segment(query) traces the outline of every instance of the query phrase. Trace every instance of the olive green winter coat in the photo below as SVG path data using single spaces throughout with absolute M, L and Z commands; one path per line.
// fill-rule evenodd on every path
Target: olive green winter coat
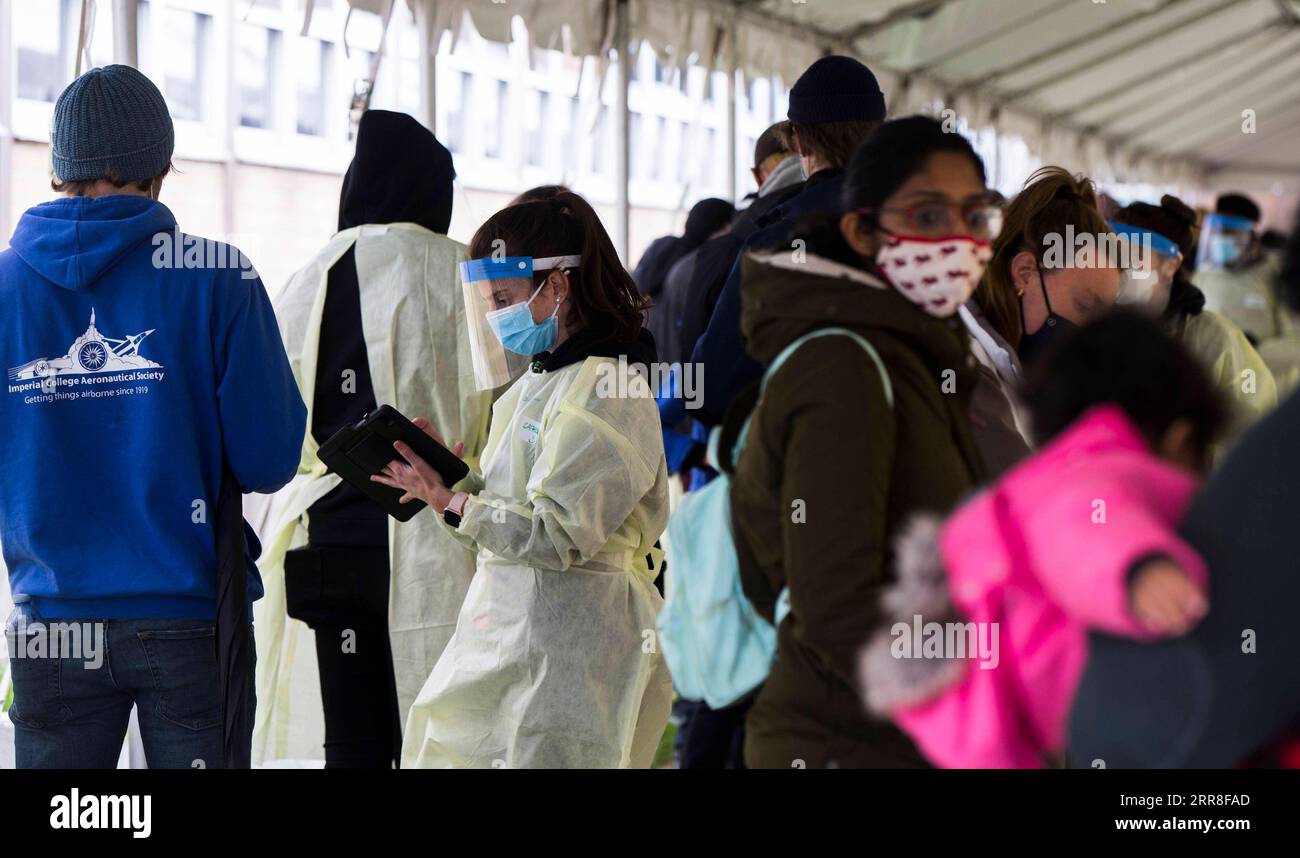
M 743 260 L 742 329 L 750 355 L 767 365 L 797 337 L 822 327 L 845 326 L 873 344 L 886 366 L 895 402 L 889 407 L 880 373 L 866 352 L 849 337 L 825 336 L 802 344 L 769 379 L 736 462 L 731 491 L 733 521 L 744 591 L 761 613 L 771 619 L 779 592 L 788 587 L 792 610 L 779 626 L 777 660 L 748 717 L 745 758 L 752 767 L 892 767 L 925 765 L 911 741 L 894 726 L 865 714 L 857 679 L 858 652 L 880 621 L 879 596 L 892 577 L 892 543 L 901 525 L 916 511 L 948 512 L 985 474 L 967 419 L 976 374 L 961 321 L 933 317 L 869 274 L 814 256 L 795 263 L 787 251 Z M 746 406 L 741 400 L 728 419 L 731 424 L 743 419 Z

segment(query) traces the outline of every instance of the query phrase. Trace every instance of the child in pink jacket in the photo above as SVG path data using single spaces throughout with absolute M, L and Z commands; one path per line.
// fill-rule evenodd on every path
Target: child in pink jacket
M 1121 311 L 1072 333 L 1031 375 L 1026 397 L 1041 449 L 958 509 L 940 528 L 936 519 L 915 521 L 897 545 L 898 584 L 885 596 L 887 621 L 863 654 L 862 684 L 869 709 L 892 717 L 934 764 L 945 767 L 1039 767 L 1061 751 L 1070 705 L 1086 664 L 1088 631 L 1142 638 L 1183 634 L 1205 613 L 1206 570 L 1200 558 L 1174 531 L 1192 496 L 1209 447 L 1223 423 L 1223 408 L 1201 367 L 1153 321 Z

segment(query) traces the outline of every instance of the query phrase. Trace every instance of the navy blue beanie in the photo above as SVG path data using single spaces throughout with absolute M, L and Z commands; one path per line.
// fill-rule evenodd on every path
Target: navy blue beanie
M 169 167 L 174 148 L 174 129 L 170 114 L 161 92 L 144 74 L 128 65 L 111 65 L 89 70 L 74 81 L 61 93 L 55 105 L 51 134 L 53 174 L 61 181 L 94 181 L 110 176 L 125 182 L 139 182 L 158 176 Z
M 811 124 L 846 121 L 880 121 L 885 119 L 886 111 L 884 96 L 873 73 L 861 61 L 845 56 L 827 56 L 816 61 L 799 77 L 789 93 L 788 120 L 795 123 Z

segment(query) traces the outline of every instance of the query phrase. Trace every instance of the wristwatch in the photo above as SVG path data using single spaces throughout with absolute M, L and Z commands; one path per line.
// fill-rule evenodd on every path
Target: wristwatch
M 458 528 L 462 520 L 463 512 L 465 504 L 468 499 L 468 495 L 464 492 L 455 492 L 443 512 L 443 518 L 447 525 L 454 528 Z

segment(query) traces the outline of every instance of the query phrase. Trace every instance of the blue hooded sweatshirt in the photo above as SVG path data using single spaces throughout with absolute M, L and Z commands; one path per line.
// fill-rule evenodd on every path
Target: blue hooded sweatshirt
M 245 257 L 228 245 L 183 234 L 166 206 L 143 196 L 115 195 L 96 198 L 65 198 L 35 206 L 24 213 L 0 262 L 0 352 L 8 375 L 0 399 L 0 539 L 15 601 L 30 601 L 44 618 L 216 618 L 216 509 L 224 458 L 244 491 L 272 492 L 294 477 L 307 419 L 264 287 Z M 263 589 L 254 564 L 256 539 L 249 539 L 249 597 L 260 598 Z

